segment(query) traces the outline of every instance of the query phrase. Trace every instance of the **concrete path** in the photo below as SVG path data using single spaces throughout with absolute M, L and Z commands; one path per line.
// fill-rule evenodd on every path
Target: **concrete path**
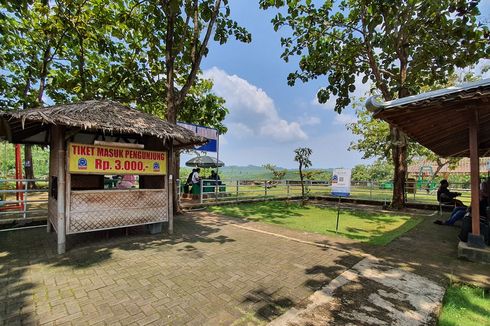
M 437 322 L 437 313 L 445 291 L 443 287 L 424 277 L 390 265 L 373 257 L 367 257 L 339 276 L 322 289 L 314 293 L 309 299 L 311 303 L 304 309 L 293 308 L 286 313 L 269 324 L 271 326 L 295 325 L 431 325 Z

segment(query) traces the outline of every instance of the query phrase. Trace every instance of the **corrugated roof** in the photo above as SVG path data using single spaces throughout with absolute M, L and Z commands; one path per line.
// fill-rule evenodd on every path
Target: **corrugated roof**
M 481 81 L 417 95 L 393 101 L 381 103 L 372 98 L 365 104 L 374 113 L 374 117 L 387 121 L 390 125 L 399 129 L 418 142 L 442 157 L 469 157 L 469 117 L 477 115 L 479 123 L 478 131 L 479 135 L 479 156 L 483 157 L 490 156 L 490 78 Z
M 440 173 L 470 174 L 470 160 L 467 158 L 462 158 L 455 167 L 451 168 L 449 165 L 445 165 L 440 171 Z M 438 166 L 436 162 L 426 160 L 418 161 L 408 165 L 408 173 L 417 174 L 421 171 L 423 167 L 426 172 L 427 167 L 431 167 L 433 173 L 435 172 Z M 488 162 L 490 162 L 490 158 L 480 158 L 480 172 L 487 172 Z
M 479 88 L 485 88 L 490 87 L 490 78 L 478 81 L 462 84 L 455 86 L 419 94 L 398 99 L 390 101 L 382 102 L 378 102 L 379 96 L 372 96 L 367 100 L 366 105 L 367 109 L 373 112 L 377 111 L 381 109 L 388 109 L 396 107 L 399 107 L 424 101 L 431 101 L 443 98 L 449 96 L 453 97 L 459 93 L 467 92 L 472 91 Z

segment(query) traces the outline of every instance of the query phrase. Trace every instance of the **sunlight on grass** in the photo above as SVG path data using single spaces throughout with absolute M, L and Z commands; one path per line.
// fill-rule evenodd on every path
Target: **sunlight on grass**
M 422 218 L 391 214 L 341 209 L 338 234 L 335 231 L 336 227 L 337 209 L 321 207 L 311 205 L 303 206 L 285 202 L 276 201 L 268 202 L 209 207 L 209 211 L 233 217 L 245 218 L 249 220 L 280 225 L 292 229 L 323 234 L 335 234 L 375 245 L 384 245 L 406 232 L 422 221 Z
M 438 325 L 443 326 L 451 326 L 456 325 L 460 326 L 481 325 L 490 325 L 490 290 L 466 285 L 452 285 L 447 290 L 443 300 L 443 306 Z

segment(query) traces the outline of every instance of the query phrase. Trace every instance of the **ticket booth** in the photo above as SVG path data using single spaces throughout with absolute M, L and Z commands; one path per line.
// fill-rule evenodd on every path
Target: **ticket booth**
M 78 233 L 142 225 L 147 225 L 152 232 L 159 232 L 165 223 L 170 234 L 173 229 L 173 189 L 174 179 L 170 172 L 172 152 L 176 150 L 204 143 L 205 139 L 198 136 L 184 128 L 112 101 L 87 101 L 73 104 L 12 112 L 0 112 L 0 136 L 14 143 L 49 145 L 50 151 L 48 215 L 48 230 L 56 230 L 58 243 L 58 253 L 63 254 L 65 250 L 67 236 Z

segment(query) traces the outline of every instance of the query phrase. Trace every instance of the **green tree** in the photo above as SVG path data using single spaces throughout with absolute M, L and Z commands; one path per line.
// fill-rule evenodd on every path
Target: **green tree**
M 51 104 L 59 104 L 89 99 L 113 99 L 136 107 L 141 110 L 163 117 L 167 114 L 166 63 L 167 13 L 162 8 L 170 2 L 126 0 L 66 0 L 50 1 L 34 0 L 13 5 L 9 3 L 0 4 L 0 42 L 4 45 L 0 50 L 0 107 L 5 108 L 26 108 Z M 195 69 L 192 82 L 182 97 L 182 107 L 177 116 L 183 121 L 201 124 L 216 128 L 222 133 L 227 132 L 223 122 L 227 111 L 224 100 L 211 92 L 212 83 L 199 77 L 200 71 Z M 183 78 L 190 68 L 189 50 L 187 54 L 177 54 L 173 65 L 174 73 L 178 77 L 175 81 L 175 88 L 183 82 Z M 201 29 L 207 18 L 197 19 L 193 10 L 189 6 L 192 1 L 185 1 L 187 18 L 179 22 L 180 26 L 185 22 L 194 21 Z M 200 47 L 205 55 L 208 50 L 194 37 L 194 44 L 189 37 L 185 49 Z M 215 20 L 217 24 L 223 24 L 228 14 L 224 1 L 223 12 L 219 11 Z M 179 29 L 174 29 L 175 39 L 182 43 L 182 36 L 198 31 L 189 29 L 183 35 Z M 216 31 L 228 31 L 241 29 L 232 23 Z M 207 12 L 208 7 L 201 3 L 197 8 Z M 227 34 L 217 39 L 224 42 Z M 176 53 L 182 48 L 174 44 Z
M 304 202 L 306 200 L 305 193 L 304 176 L 303 169 L 306 169 L 312 165 L 310 158 L 311 153 L 312 155 L 312 150 L 309 148 L 306 147 L 302 148 L 298 148 L 294 150 L 295 155 L 294 160 L 299 163 L 299 169 L 298 167 L 299 172 L 302 190 L 302 196 Z
M 273 180 L 282 180 L 286 174 L 287 171 L 285 170 L 278 170 L 276 166 L 272 164 L 266 164 L 262 167 L 271 172 L 272 172 L 273 176 Z
M 0 21 L 2 27 L 0 39 L 1 43 L 5 45 L 0 53 L 0 67 L 3 71 L 3 83 L 0 82 L 0 100 L 1 106 L 6 106 L 25 109 L 41 105 L 43 101 L 49 70 L 54 57 L 61 48 L 66 33 L 60 22 L 59 17 L 52 9 L 49 1 L 33 1 L 30 5 L 23 3 L 14 6 L 0 7 L 1 12 Z M 31 145 L 24 145 L 25 178 L 34 179 L 34 166 Z M 29 188 L 36 188 L 35 182 L 28 182 Z
M 352 168 L 351 177 L 353 181 L 367 181 L 371 180 L 370 177 L 369 170 L 369 166 L 364 164 L 359 164 L 357 165 L 356 165 Z
M 228 0 L 177 0 L 159 1 L 155 0 L 141 1 L 133 0 L 129 6 L 132 12 L 139 11 L 139 17 L 134 20 L 134 24 L 142 24 L 144 32 L 140 35 L 146 40 L 141 47 L 149 48 L 148 62 L 152 62 L 159 72 L 158 79 L 163 88 L 165 103 L 165 116 L 168 121 L 175 124 L 180 113 L 184 109 L 187 97 L 196 83 L 203 57 L 207 56 L 209 51 L 208 45 L 211 39 L 221 44 L 226 43 L 231 35 L 241 42 L 251 42 L 251 34 L 230 17 L 231 11 Z M 174 153 L 171 159 L 174 163 L 171 174 L 178 175 L 178 153 Z M 173 206 L 177 209 L 176 202 Z
M 369 165 L 356 165 L 352 170 L 352 180 L 357 181 L 385 181 L 391 179 L 393 171 L 393 166 L 390 161 L 382 160 L 376 160 L 375 162 Z
M 363 152 L 363 159 L 376 158 L 387 161 L 391 161 L 391 137 L 389 124 L 381 120 L 374 119 L 372 115 L 361 103 L 365 102 L 364 98 L 355 99 L 353 106 L 356 111 L 357 121 L 346 125 L 349 130 L 357 137 L 355 141 L 351 142 L 349 149 Z M 459 162 L 460 158 L 443 158 L 438 156 L 428 149 L 420 145 L 415 141 L 408 139 L 407 163 L 409 163 L 415 160 L 426 160 L 436 163 L 437 167 L 432 176 L 432 181 L 444 166 L 454 166 Z M 468 69 L 450 75 L 447 82 L 430 85 L 421 87 L 421 91 L 425 92 L 456 85 L 466 82 L 473 82 L 481 79 L 481 75 L 474 73 L 474 66 Z M 484 66 L 483 70 L 487 69 Z
M 281 38 L 284 51 L 281 58 L 287 60 L 292 56 L 300 55 L 299 69 L 288 76 L 288 83 L 293 86 L 297 79 L 305 82 L 325 75 L 328 85 L 318 92 L 318 99 L 322 104 L 332 96 L 336 97 L 335 110 L 339 113 L 351 103 L 350 94 L 356 90 L 355 82 L 358 75 L 364 83 L 370 82 L 386 101 L 419 93 L 422 86 L 447 80 L 456 67 L 465 67 L 490 54 L 488 43 L 488 29 L 477 22 L 479 1 L 447 0 L 435 1 L 399 0 L 389 1 L 367 0 L 326 0 L 317 6 L 312 0 L 259 0 L 262 8 L 287 6 L 287 13 L 279 12 L 273 20 L 274 28 L 289 27 L 293 35 Z M 394 167 L 394 184 L 392 206 L 398 209 L 404 205 L 404 187 L 407 168 L 408 137 L 394 126 L 390 126 L 390 152 Z

